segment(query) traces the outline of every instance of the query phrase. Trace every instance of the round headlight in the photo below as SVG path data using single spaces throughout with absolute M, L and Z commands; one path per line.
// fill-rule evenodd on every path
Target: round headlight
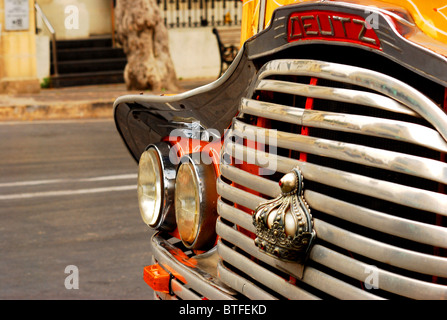
M 213 246 L 216 238 L 215 226 L 217 217 L 216 205 L 217 201 L 216 180 L 216 176 L 213 165 L 203 163 L 199 160 L 195 160 L 195 155 L 182 157 L 180 166 L 178 167 L 175 188 L 175 213 L 178 230 L 183 243 L 187 248 L 194 249 L 203 249 Z
M 158 229 L 171 230 L 175 229 L 175 221 L 173 209 L 173 203 L 175 176 L 175 166 L 169 160 L 169 154 L 170 148 L 169 144 L 163 142 L 158 144 L 150 145 L 142 154 L 139 161 L 138 182 L 138 201 L 141 215 L 145 223 L 152 228 Z

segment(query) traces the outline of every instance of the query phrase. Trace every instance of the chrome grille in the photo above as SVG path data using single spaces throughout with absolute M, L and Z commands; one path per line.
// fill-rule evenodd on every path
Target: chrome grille
M 328 296 L 345 299 L 379 299 L 399 296 L 418 299 L 447 299 L 447 230 L 446 226 L 447 200 L 445 189 L 447 182 L 447 166 L 443 158 L 447 148 L 447 116 L 435 103 L 423 94 L 399 80 L 367 69 L 313 60 L 275 60 L 266 64 L 260 71 L 249 96 L 241 100 L 240 113 L 234 121 L 222 152 L 221 175 L 217 186 L 219 195 L 217 231 L 221 239 L 217 247 L 223 261 L 219 267 L 222 280 L 235 289 L 251 298 L 319 299 Z M 311 208 L 318 239 L 305 266 L 276 259 L 258 250 L 251 236 L 255 231 L 250 213 L 262 202 L 280 194 L 278 179 L 297 165 L 305 178 L 305 198 Z M 253 134 L 265 137 L 270 144 L 265 151 L 249 141 Z M 365 290 L 366 279 L 372 266 L 378 289 Z M 246 280 L 250 285 L 240 285 Z M 309 128 L 309 134 L 301 130 Z

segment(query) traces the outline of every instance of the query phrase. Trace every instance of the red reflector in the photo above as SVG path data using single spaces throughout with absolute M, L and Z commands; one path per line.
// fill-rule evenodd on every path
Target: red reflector
M 169 273 L 165 270 L 158 264 L 148 266 L 144 267 L 143 278 L 146 283 L 155 291 L 167 293 L 170 293 L 170 286 L 171 276 L 178 279 L 183 282 L 186 283 L 185 279 L 177 273 Z
M 380 49 L 380 42 L 374 30 L 366 20 L 362 17 L 357 15 L 328 11 L 318 11 L 296 12 L 290 15 L 288 25 L 288 41 L 324 40 L 345 42 L 354 43 L 378 49 Z

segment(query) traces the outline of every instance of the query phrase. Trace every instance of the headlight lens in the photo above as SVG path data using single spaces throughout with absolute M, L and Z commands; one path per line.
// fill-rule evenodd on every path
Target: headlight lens
M 162 195 L 161 164 L 154 148 L 150 148 L 141 155 L 139 166 L 138 183 L 138 196 L 140 212 L 145 223 L 152 227 L 155 226 L 159 216 L 162 199 Z
M 161 228 L 167 230 L 172 230 L 175 226 L 174 214 L 172 205 L 174 192 L 173 190 L 175 181 L 175 166 L 169 162 L 169 154 L 170 146 L 166 143 L 160 143 L 156 145 L 150 145 L 142 154 L 139 161 L 138 182 L 138 199 L 140 211 L 143 221 L 152 228 Z
M 199 186 L 193 165 L 188 162 L 180 166 L 177 174 L 175 195 L 176 219 L 180 235 L 183 241 L 190 245 L 194 242 L 198 232 L 200 201 L 198 190 Z
M 216 238 L 215 227 L 217 216 L 216 205 L 217 201 L 216 180 L 216 176 L 213 165 L 201 163 L 200 160 L 192 160 L 197 158 L 194 155 L 181 157 L 181 164 L 178 168 L 175 187 L 175 213 L 178 230 L 181 238 L 186 247 L 192 249 L 204 249 L 210 247 L 214 244 Z

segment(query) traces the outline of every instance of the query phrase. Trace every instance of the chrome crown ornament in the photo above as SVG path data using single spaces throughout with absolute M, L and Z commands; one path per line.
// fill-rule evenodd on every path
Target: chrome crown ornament
M 303 193 L 303 177 L 301 172 L 298 168 L 294 168 L 291 172 L 283 176 L 279 182 L 281 190 L 281 195 L 274 199 L 264 202 L 257 207 L 253 216 L 253 223 L 256 228 L 256 235 L 255 244 L 262 250 L 271 255 L 283 260 L 304 262 L 311 246 L 316 236 L 316 232 L 313 228 L 313 222 L 309 207 L 304 198 Z

